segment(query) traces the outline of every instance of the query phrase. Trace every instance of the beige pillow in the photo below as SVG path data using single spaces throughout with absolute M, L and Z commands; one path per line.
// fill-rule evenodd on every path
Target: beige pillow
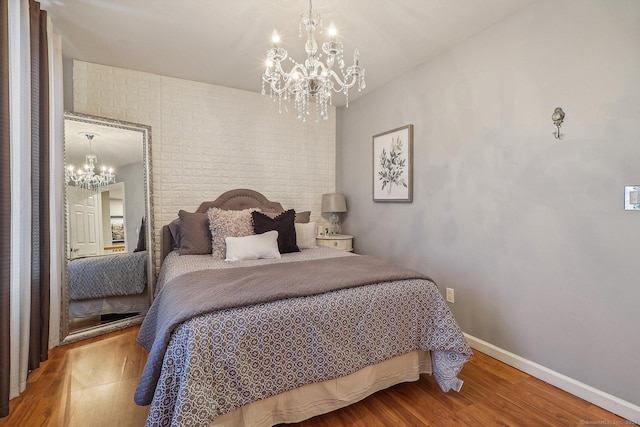
M 296 232 L 296 240 L 298 248 L 301 249 L 316 248 L 316 222 L 310 222 L 308 223 L 296 223 L 294 224 Z
M 208 210 L 207 213 L 209 220 L 209 226 L 212 237 L 212 256 L 216 258 L 226 259 L 226 246 L 225 241 L 226 237 L 239 237 L 248 236 L 253 234 L 253 228 L 251 212 L 260 210 L 254 208 L 242 210 L 224 210 L 213 207 Z

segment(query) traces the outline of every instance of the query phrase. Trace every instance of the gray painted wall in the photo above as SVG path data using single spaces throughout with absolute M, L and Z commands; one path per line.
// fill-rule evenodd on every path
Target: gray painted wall
M 640 333 L 638 329 L 640 212 L 623 211 L 623 186 L 640 183 L 640 2 L 636 0 L 541 0 L 463 43 L 458 47 L 341 109 L 338 124 L 338 189 L 346 194 L 349 211 L 344 220 L 344 231 L 355 236 L 356 251 L 393 260 L 433 276 L 440 288 L 454 287 L 457 301 L 451 307 L 464 332 L 634 404 L 640 405 L 638 355 L 640 351 Z M 414 203 L 372 203 L 372 135 L 408 124 L 414 124 Z M 561 141 L 554 139 L 551 115 L 558 105 L 567 112 Z

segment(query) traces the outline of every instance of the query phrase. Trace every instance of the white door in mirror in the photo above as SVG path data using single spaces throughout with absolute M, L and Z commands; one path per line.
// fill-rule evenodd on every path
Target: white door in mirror
M 70 259 L 81 257 L 98 255 L 102 253 L 102 243 L 100 238 L 101 222 L 102 215 L 99 214 L 100 210 L 100 194 L 84 189 L 71 186 L 67 186 L 67 198 L 69 209 L 69 246 L 70 254 L 68 254 Z

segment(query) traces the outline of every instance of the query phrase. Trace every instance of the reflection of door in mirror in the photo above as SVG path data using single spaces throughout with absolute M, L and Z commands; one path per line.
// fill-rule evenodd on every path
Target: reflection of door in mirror
M 117 182 L 102 189 L 98 192 L 72 186 L 67 187 L 66 192 L 69 209 L 69 231 L 68 240 L 69 244 L 68 253 L 69 259 L 115 253 L 121 253 L 132 252 L 127 248 L 136 243 L 130 233 L 125 234 L 125 230 L 127 221 L 125 215 L 125 182 Z M 140 228 L 136 227 L 136 237 L 139 232 Z
M 71 186 L 67 186 L 66 193 L 69 208 L 68 247 L 67 251 L 69 259 L 98 255 L 102 253 L 100 238 L 102 228 L 101 223 L 102 216 L 100 207 L 101 199 L 98 193 L 84 189 Z
M 150 305 L 155 271 L 153 267 L 150 196 L 149 139 L 150 127 L 78 114 L 66 113 L 65 118 L 65 153 L 67 234 L 66 239 L 67 266 L 66 271 L 67 285 L 64 289 L 62 333 L 70 333 L 67 342 L 120 328 L 141 320 Z M 102 165 L 108 165 L 113 171 L 100 172 Z

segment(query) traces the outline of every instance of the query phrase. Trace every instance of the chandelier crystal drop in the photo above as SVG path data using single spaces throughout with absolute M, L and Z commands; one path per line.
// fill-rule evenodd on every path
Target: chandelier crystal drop
M 92 141 L 98 134 L 90 133 L 83 133 L 89 141 L 89 152 L 86 156 L 86 163 L 83 168 L 75 170 L 74 166 L 70 165 L 65 171 L 65 181 L 68 185 L 71 181 L 76 187 L 94 191 L 98 191 L 105 186 L 116 182 L 113 168 L 102 167 L 99 175 L 95 173 L 97 158 L 92 152 Z
M 262 95 L 266 93 L 265 86 L 269 86 L 270 95 L 273 100 L 278 102 L 280 113 L 283 101 L 294 100 L 298 119 L 305 121 L 310 112 L 310 101 L 315 100 L 317 113 L 324 119 L 328 119 L 328 106 L 332 104 L 332 92 L 343 92 L 348 108 L 348 92 L 350 88 L 357 84 L 358 91 L 365 89 L 365 70 L 359 64 L 359 52 L 356 48 L 353 57 L 353 65 L 345 68 L 342 43 L 336 40 L 337 31 L 332 24 L 328 30 L 329 40 L 322 44 L 322 51 L 326 56 L 326 63 L 322 62 L 322 53 L 318 52 L 318 44 L 314 37 L 316 29 L 322 31 L 322 20 L 319 14 L 313 13 L 311 0 L 308 11 L 302 14 L 299 26 L 299 38 L 305 29 L 308 38 L 305 44 L 305 50 L 307 57 L 303 64 L 297 62 L 289 56 L 287 50 L 279 46 L 280 38 L 275 29 L 272 37 L 273 47 L 267 51 L 266 69 L 262 77 Z M 288 59 L 292 65 L 288 73 L 284 63 Z

